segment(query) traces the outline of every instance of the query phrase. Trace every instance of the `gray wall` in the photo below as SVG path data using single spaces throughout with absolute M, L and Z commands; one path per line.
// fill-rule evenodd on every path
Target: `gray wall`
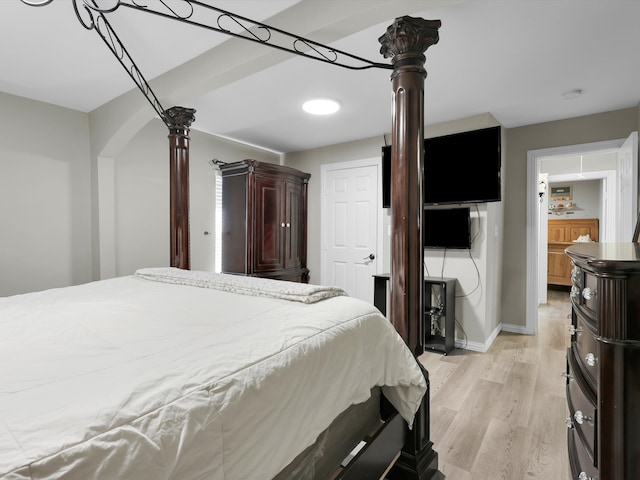
M 527 207 L 526 196 L 527 152 L 531 150 L 625 138 L 638 129 L 640 113 L 638 107 L 610 112 L 509 129 L 505 130 L 506 142 L 506 155 L 503 167 L 503 204 L 504 225 L 502 231 L 502 258 L 500 304 L 501 322 L 517 327 L 525 327 L 526 273 L 526 235 Z M 309 239 L 308 248 L 312 282 L 319 281 L 320 263 L 320 168 L 322 164 L 378 157 L 384 139 L 376 137 L 307 151 L 286 154 L 286 164 L 312 174 L 309 192 Z M 424 129 L 429 137 L 478 127 L 478 117 L 445 124 L 428 126 Z M 384 251 L 389 250 L 388 242 Z M 385 243 L 389 236 L 384 235 Z M 489 115 L 484 121 L 489 122 Z
M 87 114 L 11 95 L 0 93 L 0 217 L 2 221 L 0 240 L 0 296 L 22 293 L 59 286 L 82 283 L 91 280 L 91 199 L 89 149 L 89 122 Z
M 527 167 L 527 151 L 532 150 L 625 138 L 638 129 L 639 108 L 626 109 L 570 119 L 514 128 L 507 130 L 507 178 L 505 186 L 504 211 L 504 233 L 502 309 L 503 318 L 508 318 L 510 324 L 525 326 L 526 275 L 526 236 L 527 208 L 526 189 Z
M 169 144 L 167 138 L 167 127 L 159 120 L 155 119 L 140 130 L 115 158 L 115 208 L 114 217 L 116 276 L 132 274 L 139 268 L 153 266 L 167 266 L 169 262 Z M 228 163 L 250 158 L 266 162 L 278 163 L 279 155 L 191 129 L 190 136 L 189 167 L 190 181 L 190 234 L 191 268 L 195 270 L 212 270 L 215 251 L 215 183 L 214 172 L 208 161 L 215 159 Z
M 11 95 L 0 93 L 0 218 L 2 222 L 0 241 L 0 296 L 4 296 L 84 283 L 94 280 L 95 260 L 101 256 L 91 250 L 98 244 L 92 234 L 92 222 L 95 218 L 97 196 L 92 181 L 90 118 L 87 114 Z M 113 204 L 99 209 L 112 223 L 105 227 L 113 244 L 110 248 L 116 276 L 128 274 L 143 266 L 160 266 L 169 264 L 169 148 L 167 127 L 155 118 L 135 134 L 113 157 L 113 176 L 106 184 L 113 188 Z M 201 269 L 211 264 L 213 235 L 205 237 L 204 230 L 213 233 L 215 192 L 212 169 L 207 162 L 214 158 L 229 162 L 250 158 L 277 164 L 281 158 L 278 154 L 191 130 L 190 166 L 192 249 L 192 267 Z
M 86 282 L 92 279 L 91 244 L 91 161 L 88 115 L 70 110 L 0 93 L 0 217 L 3 223 L 0 239 L 0 296 Z M 503 166 L 504 198 L 503 256 L 501 298 L 502 322 L 525 326 L 526 260 L 526 174 L 527 151 L 545 148 L 625 138 L 639 127 L 640 113 L 638 107 L 617 111 L 506 130 L 506 160 Z M 157 177 L 157 185 L 151 186 L 159 164 L 164 164 L 168 157 L 165 128 L 159 121 L 153 121 L 129 142 L 115 158 L 116 178 L 125 171 L 117 172 L 118 166 L 135 170 L 140 182 L 129 182 L 122 175 L 117 187 L 124 190 L 118 194 L 121 210 L 131 209 L 128 220 L 122 215 L 120 229 L 126 229 L 128 224 L 136 225 L 134 234 L 122 232 L 116 244 L 122 256 L 118 261 L 118 273 L 129 273 L 138 266 L 166 262 L 165 247 L 168 243 L 164 215 L 147 226 L 153 234 L 153 256 L 143 258 L 141 248 L 148 240 L 146 231 L 141 231 L 135 219 L 150 215 L 151 205 L 136 206 L 135 198 L 158 195 L 153 207 L 168 201 L 168 192 L 158 193 L 164 186 L 164 172 Z M 312 281 L 320 281 L 320 168 L 322 164 L 380 157 L 382 136 L 286 155 L 286 164 L 312 174 L 309 189 L 309 265 Z M 249 157 L 278 162 L 278 155 L 192 131 L 192 204 L 209 203 L 214 193 L 207 161 L 213 157 L 229 162 Z M 452 124 L 426 127 L 430 136 L 452 132 Z M 209 226 L 206 210 L 194 226 L 196 236 Z M 455 123 L 459 128 L 467 125 L 463 120 Z M 384 233 L 390 219 L 385 215 Z M 388 236 L 384 235 L 387 250 Z
M 381 147 L 384 143 L 383 136 L 331 146 L 285 155 L 285 161 L 286 165 L 311 174 L 308 191 L 308 267 L 310 271 L 310 283 L 320 283 L 321 259 L 321 166 L 325 164 L 344 162 L 381 157 Z M 389 220 L 388 212 L 384 213 L 384 251 L 389 252 L 389 238 L 386 233 Z M 387 254 L 379 272 L 389 272 L 389 260 Z

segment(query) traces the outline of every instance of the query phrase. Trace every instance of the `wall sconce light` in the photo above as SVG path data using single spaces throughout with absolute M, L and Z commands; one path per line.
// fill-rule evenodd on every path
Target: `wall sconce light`
M 546 191 L 547 187 L 546 183 L 543 181 L 538 184 L 538 194 L 541 202 L 543 201 L 543 197 Z
M 542 203 L 543 202 L 543 198 L 545 194 L 548 187 L 547 180 L 548 174 L 546 173 L 543 173 L 539 174 L 538 192 L 540 203 Z

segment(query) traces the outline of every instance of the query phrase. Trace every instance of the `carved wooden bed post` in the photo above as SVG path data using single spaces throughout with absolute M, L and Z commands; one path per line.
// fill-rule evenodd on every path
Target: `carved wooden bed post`
M 441 22 L 409 17 L 397 18 L 380 39 L 382 45 L 381 52 L 385 57 L 391 56 L 394 69 L 391 76 L 393 92 L 392 131 L 392 213 L 393 233 L 391 241 L 392 258 L 391 269 L 391 322 L 415 354 L 421 354 L 420 321 L 422 317 L 423 265 L 423 253 L 421 236 L 423 207 L 422 180 L 424 157 L 424 80 L 426 76 L 424 53 L 429 46 L 438 42 L 438 32 Z
M 170 266 L 190 270 L 189 210 L 189 129 L 195 118 L 195 109 L 176 106 L 165 111 L 167 123 L 169 127 L 170 156 Z
M 439 20 L 431 21 L 406 16 L 396 19 L 379 40 L 382 46 L 381 51 L 384 57 L 392 57 L 393 71 L 391 76 L 393 92 L 392 123 L 392 196 L 391 201 L 393 233 L 391 241 L 391 293 L 390 320 L 415 355 L 423 353 L 421 322 L 423 314 L 423 286 L 424 280 L 422 240 L 421 236 L 423 205 L 422 181 L 424 158 L 424 81 L 426 77 L 424 53 L 428 47 L 438 42 L 438 30 L 441 25 Z M 396 478 L 421 480 L 433 478 L 437 475 L 437 455 L 430 440 L 429 417 L 429 389 L 414 420 L 413 430 L 407 430 L 404 448 L 398 461 L 389 474 L 389 478 Z M 425 370 L 425 376 L 428 384 L 428 375 Z

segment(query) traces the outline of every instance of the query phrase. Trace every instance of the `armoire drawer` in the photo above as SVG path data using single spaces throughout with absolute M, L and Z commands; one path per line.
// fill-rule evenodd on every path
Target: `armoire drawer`
M 568 379 L 566 390 L 567 399 L 569 410 L 569 419 L 577 437 L 577 441 L 581 442 L 593 464 L 597 466 L 597 410 L 596 405 L 597 401 L 596 394 L 586 382 L 580 370 L 577 366 L 575 357 L 572 355 L 568 355 L 567 375 Z
M 574 313 L 576 321 L 575 332 L 572 339 L 572 352 L 577 362 L 580 369 L 584 374 L 593 391 L 597 390 L 599 378 L 598 370 L 598 345 L 595 333 L 591 328 L 590 323 L 586 320 L 578 313 Z

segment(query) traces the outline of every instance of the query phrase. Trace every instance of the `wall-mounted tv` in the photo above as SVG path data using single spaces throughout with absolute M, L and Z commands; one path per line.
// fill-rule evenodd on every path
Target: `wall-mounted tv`
M 424 140 L 425 151 L 423 189 L 424 203 L 428 205 L 495 202 L 501 200 L 501 127 L 492 127 L 484 129 L 431 138 Z M 383 208 L 389 208 L 391 204 L 391 146 L 383 146 L 382 151 L 382 178 Z
M 470 210 L 467 206 L 459 208 L 432 209 L 426 208 L 423 213 L 423 246 L 426 248 L 455 249 L 469 249 L 471 245 Z
M 501 130 L 499 126 L 484 129 L 425 139 L 424 186 L 424 203 L 428 205 L 463 203 L 479 203 L 501 201 Z

